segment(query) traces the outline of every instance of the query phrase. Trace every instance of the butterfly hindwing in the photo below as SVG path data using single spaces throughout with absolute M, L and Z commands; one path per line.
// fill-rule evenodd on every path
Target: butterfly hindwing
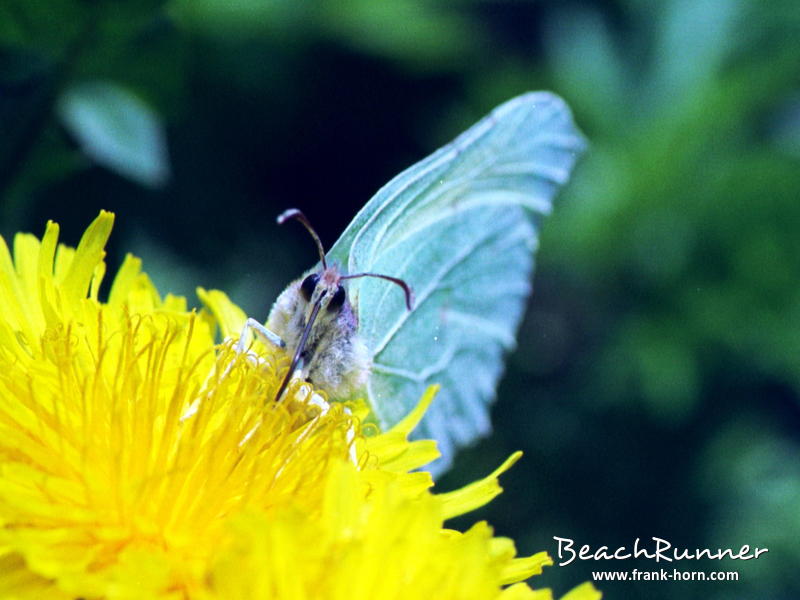
M 384 281 L 368 278 L 352 281 L 350 296 L 359 317 L 359 332 L 374 360 L 366 394 L 379 421 L 385 428 L 396 423 L 414 407 L 429 384 L 443 385 L 416 434 L 436 439 L 443 454 L 439 470 L 451 460 L 455 450 L 489 431 L 488 408 L 503 367 L 503 357 L 513 346 L 530 287 L 539 218 L 549 212 L 557 189 L 565 183 L 584 144 L 565 103 L 551 93 L 530 93 L 508 101 L 448 145 L 391 180 L 364 207 L 328 254 L 350 273 L 369 271 L 404 278 L 414 289 L 417 304 L 407 312 L 400 290 Z

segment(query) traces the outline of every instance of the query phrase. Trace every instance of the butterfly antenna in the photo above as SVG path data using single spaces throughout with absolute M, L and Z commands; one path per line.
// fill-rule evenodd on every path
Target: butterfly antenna
M 300 222 L 309 231 L 316 244 L 324 270 L 327 269 L 327 262 L 326 262 L 324 249 L 321 241 L 319 237 L 304 214 L 299 209 L 288 209 L 277 217 L 277 223 L 281 225 L 290 219 L 294 219 Z
M 343 276 L 339 279 L 350 279 L 364 277 L 374 277 L 384 279 L 394 283 L 402 288 L 405 294 L 405 299 L 407 308 L 409 311 L 413 309 L 413 303 L 414 301 L 413 292 L 410 286 L 402 279 L 386 275 L 374 273 L 358 273 L 360 274 L 355 274 Z
M 303 331 L 300 341 L 294 354 L 288 370 L 279 388 L 275 397 L 275 402 L 278 402 L 286 389 L 305 349 L 306 344 L 313 324 L 321 307 L 321 298 L 315 303 L 308 321 Z

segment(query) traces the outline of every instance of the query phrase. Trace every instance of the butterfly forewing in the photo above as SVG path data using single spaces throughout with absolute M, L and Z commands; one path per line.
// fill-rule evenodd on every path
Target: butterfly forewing
M 530 93 L 507 102 L 444 148 L 394 178 L 365 205 L 328 255 L 352 272 L 372 271 L 403 278 L 413 287 L 417 299 L 413 311 L 407 311 L 398 289 L 379 280 L 363 279 L 353 282 L 350 293 L 359 317 L 359 332 L 373 355 L 373 367 L 366 392 L 379 420 L 384 427 L 394 425 L 415 406 L 427 386 L 437 382 L 443 386 L 417 434 L 436 439 L 444 456 L 439 469 L 451 460 L 454 450 L 489 430 L 488 410 L 502 367 L 504 354 L 512 347 L 530 287 L 538 219 L 549 212 L 554 194 L 566 180 L 584 144 L 564 103 L 550 93 Z
M 433 421 L 446 421 L 450 435 L 438 440 L 444 451 L 450 436 L 463 443 L 489 430 L 484 404 L 474 401 L 490 396 L 500 369 L 502 353 L 513 347 L 516 328 L 529 288 L 528 277 L 532 269 L 532 256 L 529 245 L 534 232 L 520 208 L 471 209 L 461 212 L 455 226 L 451 220 L 439 220 L 406 239 L 397 249 L 412 252 L 433 271 L 422 280 L 418 273 L 419 265 L 413 261 L 402 266 L 400 276 L 418 282 L 415 312 L 389 310 L 392 319 L 364 323 L 363 335 L 374 352 L 373 372 L 368 385 L 370 398 L 374 398 L 375 411 L 382 422 L 394 423 L 410 410 L 395 398 L 419 397 L 428 385 L 439 382 L 443 386 L 422 427 L 422 434 L 431 434 L 429 427 Z M 363 311 L 394 309 L 394 299 L 371 284 L 358 301 Z M 401 386 L 400 395 L 393 397 L 385 392 L 388 379 L 394 392 Z M 515 273 L 514 277 L 497 279 L 498 272 Z M 381 258 L 379 268 L 388 268 Z M 491 220 L 492 227 L 486 227 L 485 219 Z

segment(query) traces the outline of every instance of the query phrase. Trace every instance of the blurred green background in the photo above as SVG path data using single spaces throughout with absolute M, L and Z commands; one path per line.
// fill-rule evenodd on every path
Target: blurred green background
M 194 297 L 195 285 L 224 289 L 253 316 L 263 319 L 281 288 L 317 259 L 306 235 L 273 222 L 279 210 L 302 207 L 329 247 L 370 194 L 393 175 L 436 149 L 502 101 L 529 89 L 551 89 L 567 99 L 592 146 L 544 230 L 533 297 L 493 413 L 496 433 L 462 455 L 439 487 L 449 489 L 487 473 L 515 449 L 525 450 L 524 460 L 502 478 L 506 493 L 482 510 L 453 524 L 461 528 L 482 517 L 516 541 L 521 552 L 556 551 L 553 535 L 613 548 L 656 536 L 688 548 L 766 546 L 770 552 L 756 561 L 683 561 L 680 570 L 739 570 L 739 583 L 597 583 L 609 598 L 723 598 L 796 599 L 800 594 L 793 567 L 800 564 L 800 234 L 800 2 L 729 0 L 479 2 L 255 0 L 3 0 L 0 5 L 0 230 L 7 240 L 18 229 L 42 233 L 47 218 L 60 222 L 64 240 L 73 244 L 101 207 L 118 213 L 108 261 L 116 269 L 127 250 L 139 255 L 160 289 Z M 591 577 L 591 570 L 662 567 L 630 560 L 551 567 L 539 581 L 561 592 Z

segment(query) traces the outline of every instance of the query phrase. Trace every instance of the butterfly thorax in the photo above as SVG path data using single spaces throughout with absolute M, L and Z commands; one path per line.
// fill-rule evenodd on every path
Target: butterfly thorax
M 288 354 L 293 357 L 316 306 L 316 316 L 301 354 L 300 368 L 302 377 L 324 391 L 333 399 L 345 399 L 352 398 L 364 389 L 369 374 L 370 362 L 367 348 L 358 335 L 358 320 L 341 283 L 338 269 L 331 267 L 296 280 L 278 297 L 269 316 L 268 327 L 284 340 Z

